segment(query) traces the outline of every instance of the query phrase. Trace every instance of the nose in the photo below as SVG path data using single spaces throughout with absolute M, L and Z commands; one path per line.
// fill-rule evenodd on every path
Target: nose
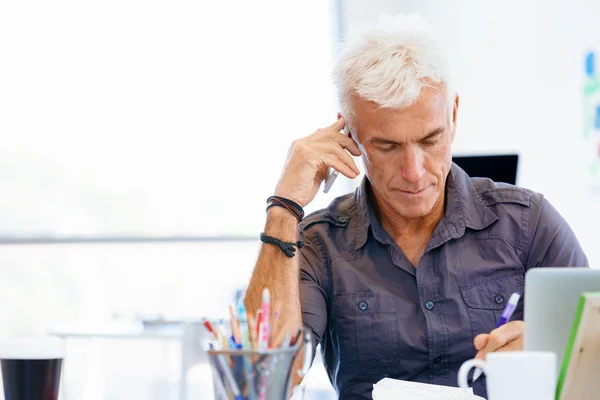
M 416 146 L 410 144 L 403 149 L 402 148 L 400 164 L 400 173 L 402 178 L 407 182 L 414 184 L 419 184 L 425 173 L 423 152 Z

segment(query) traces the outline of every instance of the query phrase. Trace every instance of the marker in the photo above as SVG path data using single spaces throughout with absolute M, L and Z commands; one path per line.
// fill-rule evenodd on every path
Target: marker
M 258 349 L 259 351 L 264 350 L 263 345 L 264 329 L 264 325 L 261 321 L 258 325 Z
M 208 320 L 209 319 L 204 318 L 203 321 L 203 323 L 207 329 L 217 340 L 219 339 L 217 334 Z
M 249 333 L 246 308 L 243 302 L 244 301 L 240 301 L 238 305 L 238 310 L 239 326 L 241 338 L 241 342 L 244 350 L 252 350 L 250 342 Z
M 229 346 L 228 340 L 228 336 L 225 332 L 224 325 L 223 326 L 224 322 L 221 318 L 218 323 L 216 330 L 218 337 L 218 339 L 221 344 L 223 349 L 227 349 Z
M 229 308 L 231 324 L 232 333 L 236 344 L 238 344 L 242 343 L 241 340 L 241 334 L 240 330 L 239 321 L 235 314 L 234 310 L 232 305 L 229 305 Z
M 505 307 L 505 308 L 500 317 L 496 326 L 498 328 L 507 323 L 510 319 L 515 310 L 521 296 L 520 292 L 516 292 L 511 295 Z M 472 381 L 473 383 L 482 375 L 482 371 L 479 367 L 475 369 L 473 376 Z
M 270 328 L 269 324 L 270 312 L 270 293 L 268 288 L 264 288 L 262 295 L 262 330 L 260 340 L 260 350 L 264 350 L 268 349 L 269 345 L 269 340 Z
M 233 335 L 231 335 L 228 342 L 230 351 L 231 350 L 236 350 L 241 349 L 241 344 L 236 343 L 236 341 Z
M 248 327 L 250 339 L 250 343 L 252 351 L 258 350 L 257 339 L 257 330 L 256 325 L 257 327 L 256 321 L 252 315 L 250 315 L 252 314 L 248 315 Z
M 253 349 L 250 338 L 250 330 L 248 325 L 248 321 L 247 312 L 243 300 L 240 300 L 238 304 L 238 313 L 240 333 L 241 337 L 242 349 L 252 351 Z M 252 374 L 252 366 L 250 358 L 246 356 L 244 359 L 244 364 L 246 379 L 248 383 L 249 391 L 249 400 L 256 400 L 256 395 L 254 385 L 254 378 Z
M 267 350 L 269 346 L 269 337 L 270 299 L 270 293 L 268 288 L 264 288 L 262 294 L 262 301 L 261 316 L 258 318 L 262 318 L 258 325 L 258 330 L 259 334 L 258 338 L 259 342 L 259 351 Z M 258 393 L 257 394 L 259 400 L 266 400 L 266 375 L 263 374 L 260 380 Z

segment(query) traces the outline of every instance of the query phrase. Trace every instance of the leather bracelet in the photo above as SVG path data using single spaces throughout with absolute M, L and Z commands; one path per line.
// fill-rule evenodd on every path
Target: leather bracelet
M 286 209 L 294 215 L 299 222 L 301 222 L 304 216 L 304 211 L 302 207 L 297 203 L 293 201 L 283 197 L 277 196 L 270 196 L 267 200 L 268 205 L 266 209 L 267 211 L 270 207 L 277 206 L 282 207 Z
M 261 232 L 260 236 L 260 240 L 264 243 L 277 245 L 284 253 L 288 257 L 294 257 L 297 249 L 293 246 L 295 246 L 299 249 L 303 247 L 303 241 L 301 240 L 297 242 L 286 242 L 276 238 L 268 236 Z

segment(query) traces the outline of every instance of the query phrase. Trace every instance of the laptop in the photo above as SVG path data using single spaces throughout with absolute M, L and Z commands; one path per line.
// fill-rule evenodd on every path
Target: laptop
M 530 270 L 525 274 L 524 319 L 525 323 L 524 344 L 524 351 L 551 351 L 557 354 L 557 378 L 559 373 L 571 330 L 575 313 L 580 295 L 584 291 L 600 291 L 600 270 L 585 268 L 535 268 Z

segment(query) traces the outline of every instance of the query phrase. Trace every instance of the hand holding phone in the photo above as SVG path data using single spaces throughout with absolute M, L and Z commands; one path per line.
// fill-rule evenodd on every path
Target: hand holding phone
M 328 193 L 328 192 L 332 186 L 340 172 L 330 167 L 328 169 L 323 191 L 324 193 Z M 344 135 L 349 136 L 349 129 L 347 123 L 344 127 L 343 132 Z
M 352 139 L 353 135 L 346 126 L 345 120 L 341 117 L 328 127 L 318 129 L 312 134 L 293 142 L 288 152 L 288 156 L 283 171 L 275 189 L 275 195 L 293 200 L 304 207 L 312 201 L 320 190 L 325 180 L 325 192 L 329 191 L 338 172 L 352 179 L 360 175 L 360 171 L 352 157 L 358 157 L 362 155 L 359 145 Z

